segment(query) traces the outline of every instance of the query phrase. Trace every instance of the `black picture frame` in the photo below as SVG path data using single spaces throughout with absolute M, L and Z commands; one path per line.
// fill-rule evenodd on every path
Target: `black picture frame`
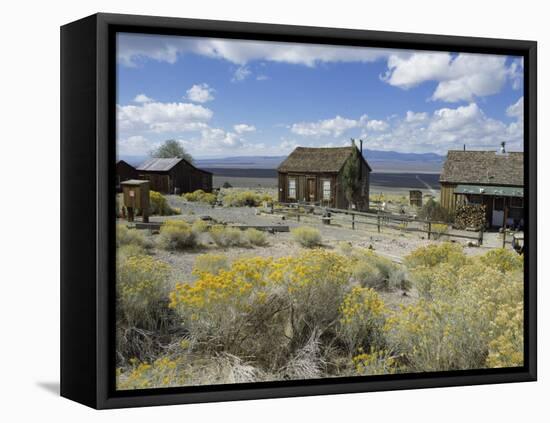
M 537 376 L 536 310 L 537 274 L 536 266 L 537 224 L 536 178 L 537 100 L 537 44 L 533 41 L 494 39 L 295 26 L 111 14 L 99 13 L 68 24 L 61 28 L 61 395 L 96 409 L 346 393 L 530 381 L 535 381 Z M 115 36 L 116 32 L 131 32 L 310 43 L 515 55 L 524 57 L 524 122 L 526 231 L 525 262 L 525 366 L 518 368 L 494 369 L 278 382 L 121 391 L 114 390 L 114 244 L 115 112 Z

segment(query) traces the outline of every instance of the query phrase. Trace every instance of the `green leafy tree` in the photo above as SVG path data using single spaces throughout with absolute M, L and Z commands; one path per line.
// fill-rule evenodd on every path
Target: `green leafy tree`
M 351 143 L 353 151 L 343 168 L 342 173 L 342 179 L 344 194 L 350 204 L 356 202 L 357 196 L 359 195 L 360 191 L 359 171 L 360 161 L 359 153 L 355 145 L 355 140 L 352 138 Z
M 174 139 L 169 139 L 157 148 L 151 152 L 151 156 L 157 158 L 172 158 L 176 157 L 178 158 L 182 158 L 191 163 L 194 161 L 191 155 L 187 152 L 185 150 L 181 143 Z

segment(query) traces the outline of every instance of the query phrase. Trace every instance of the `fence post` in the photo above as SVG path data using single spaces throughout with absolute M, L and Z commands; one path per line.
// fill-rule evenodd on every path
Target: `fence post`
M 483 225 L 480 226 L 479 239 L 479 245 L 480 247 L 483 243 Z
M 355 214 L 352 214 L 352 228 L 354 231 L 355 227 Z
M 430 220 L 428 223 L 428 240 L 432 239 L 431 238 L 431 234 L 432 224 Z
M 300 222 L 300 215 L 298 211 L 297 216 L 297 221 Z
M 378 213 L 377 218 L 377 228 L 379 234 L 381 231 L 380 223 L 381 223 L 380 215 Z

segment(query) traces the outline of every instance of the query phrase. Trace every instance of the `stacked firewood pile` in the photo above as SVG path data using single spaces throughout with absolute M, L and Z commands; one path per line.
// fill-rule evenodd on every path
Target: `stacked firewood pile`
M 477 229 L 485 224 L 485 205 L 473 204 L 463 204 L 456 207 L 454 226 L 458 229 L 473 228 Z

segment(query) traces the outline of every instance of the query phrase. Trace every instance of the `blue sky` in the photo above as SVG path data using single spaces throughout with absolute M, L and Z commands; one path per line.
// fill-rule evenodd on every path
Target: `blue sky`
M 117 50 L 117 150 L 120 156 L 143 156 L 166 139 L 178 139 L 195 158 L 253 155 L 285 155 L 297 146 L 332 146 L 347 145 L 351 137 L 364 139 L 366 148 L 405 152 L 433 152 L 445 154 L 447 150 L 461 148 L 464 143 L 471 149 L 497 149 L 501 141 L 506 141 L 509 150 L 523 151 L 523 61 L 515 57 L 361 48 L 133 34 L 118 34 Z

